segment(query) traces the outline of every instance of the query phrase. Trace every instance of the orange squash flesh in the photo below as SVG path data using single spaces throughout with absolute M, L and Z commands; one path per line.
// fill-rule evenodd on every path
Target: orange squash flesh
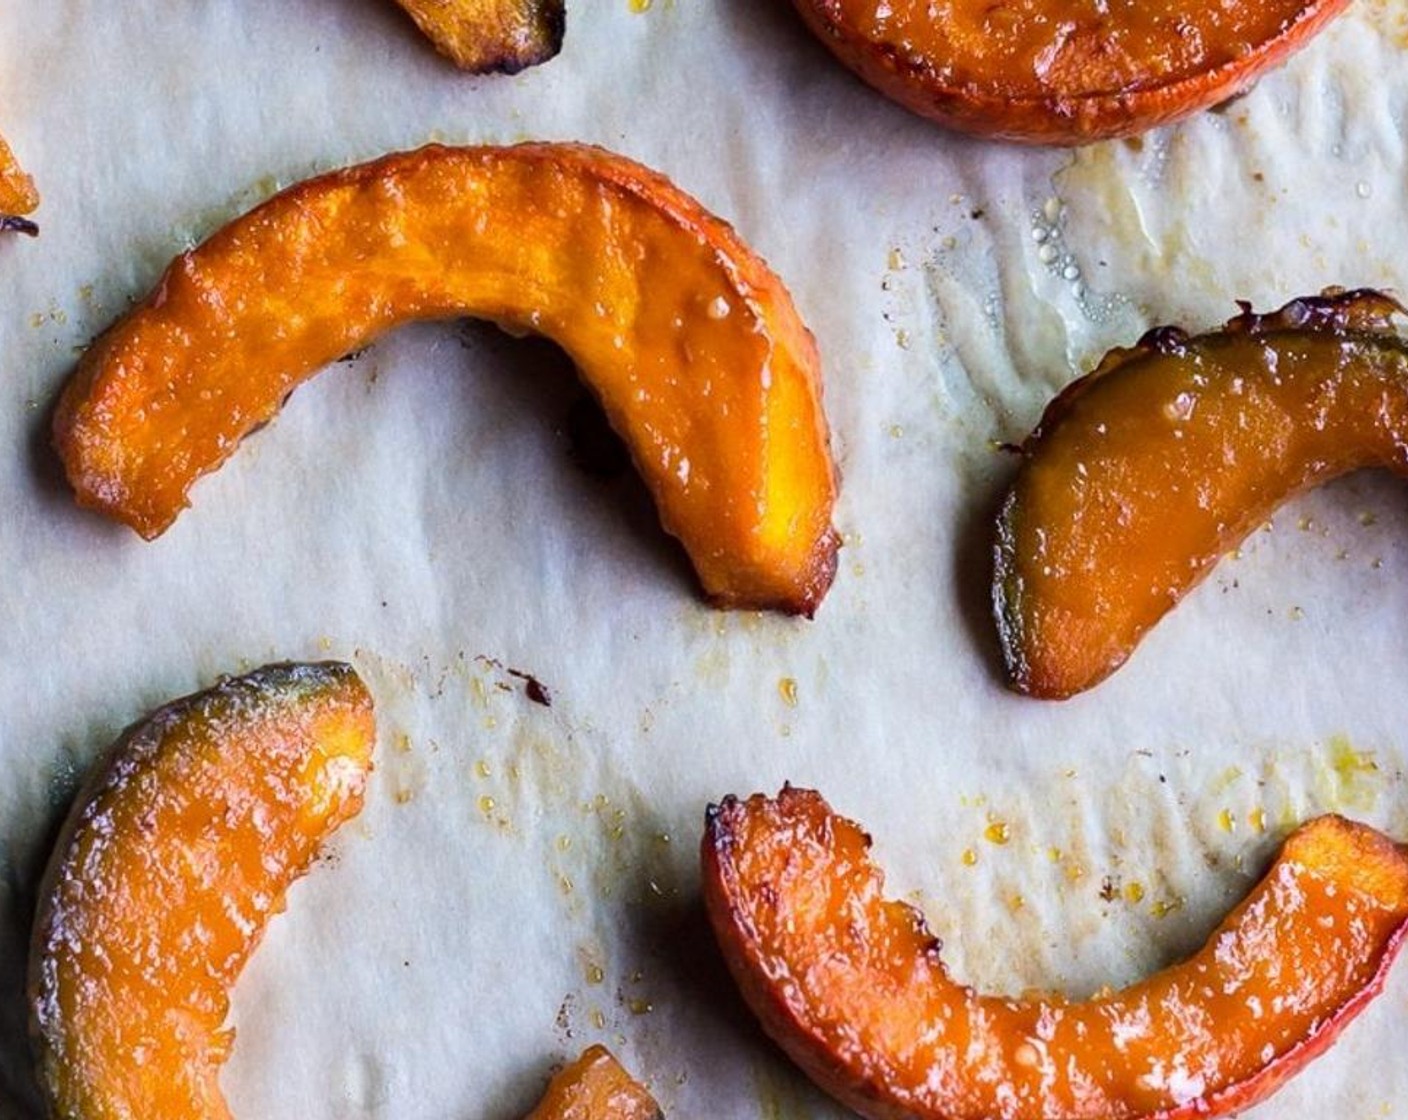
M 542 1099 L 526 1120 L 662 1120 L 660 1109 L 648 1091 L 631 1077 L 608 1050 L 596 1044 L 589 1048 L 574 1062 L 563 1069 L 552 1079 Z
M 1408 345 L 1388 324 L 1397 304 L 1375 292 L 1356 292 L 1294 301 L 1273 315 L 1244 314 L 1217 332 L 1192 338 L 1170 327 L 1150 332 L 1137 348 L 1112 352 L 1095 372 L 1074 383 L 1049 406 L 1036 432 L 1022 445 L 1022 466 L 1005 500 L 997 531 L 994 601 L 1010 684 L 1020 692 L 1057 699 L 1092 687 L 1125 661 L 1144 634 L 1280 503 L 1298 491 L 1360 467 L 1378 466 L 1408 473 Z
M 910 906 L 883 898 L 883 875 L 869 858 L 869 836 L 812 792 L 787 788 L 775 799 L 727 800 L 710 811 L 703 849 L 705 900 L 719 943 L 748 1003 L 771 1035 L 821 1087 L 862 1115 L 880 1120 L 1115 1120 L 1214 1116 L 1252 1106 L 1323 1050 L 1380 989 L 1408 925 L 1408 853 L 1372 829 L 1337 817 L 1320 817 L 1293 833 L 1265 877 L 1191 958 L 1117 993 L 1078 1002 L 1054 998 L 1011 999 L 981 995 L 951 979 L 920 914 Z
M 231 988 L 272 915 L 282 910 L 286 890 L 307 868 L 328 835 L 359 810 L 374 740 L 372 704 L 364 685 L 348 665 L 274 665 L 169 705 L 127 731 L 77 801 L 50 866 L 33 939 L 30 994 L 41 1081 L 55 1117 L 65 1120 L 183 1120 L 230 1117 L 216 1079 L 234 1038 L 225 1024 Z
M 547 61 L 560 52 L 565 24 L 565 0 L 397 0 L 439 52 L 470 73 L 513 72 Z
M 1049 0 L 793 0 L 804 20 L 840 60 L 875 88 L 916 113 L 968 133 L 1025 142 L 1070 145 L 1138 133 L 1175 120 L 1241 93 L 1263 72 L 1283 60 L 1348 5 L 1348 0 L 1232 0 L 1219 4 L 1191 5 L 1162 0 L 1088 0 L 1076 4 Z
M 22 217 L 37 208 L 40 199 L 31 177 L 23 171 L 7 142 L 0 136 L 0 232 L 22 232 L 32 235 L 37 233 L 37 226 Z
M 835 490 L 816 349 L 781 282 L 732 230 L 659 175 L 604 150 L 572 144 L 531 144 L 508 148 L 424 148 L 307 181 L 275 197 L 176 260 L 154 293 L 92 345 L 65 391 L 55 415 L 55 439 L 80 503 L 122 520 L 150 539 L 163 531 L 184 507 L 189 485 L 225 460 L 245 435 L 274 416 L 288 392 L 329 362 L 407 320 L 473 315 L 549 336 L 572 356 L 652 490 L 664 527 L 682 541 L 708 594 L 721 605 L 812 613 L 834 577 L 837 540 L 830 523 Z

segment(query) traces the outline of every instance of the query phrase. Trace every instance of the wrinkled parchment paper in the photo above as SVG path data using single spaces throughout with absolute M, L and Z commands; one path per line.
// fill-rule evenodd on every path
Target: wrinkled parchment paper
M 1014 465 L 993 443 L 1022 437 L 1055 389 L 1155 321 L 1214 326 L 1245 296 L 1265 307 L 1329 284 L 1408 286 L 1408 2 L 1361 0 L 1317 42 L 1226 110 L 1132 142 L 1067 154 L 959 140 L 893 107 L 837 67 L 780 0 L 575 0 L 563 56 L 513 78 L 468 79 L 438 60 L 389 1 L 12 0 L 0 8 L 0 125 L 44 191 L 41 238 L 0 243 L 0 712 L 0 1113 L 38 1116 L 26 1050 L 21 980 L 36 879 L 79 774 L 124 725 L 164 701 L 268 660 L 349 658 L 379 700 L 379 762 L 366 809 L 291 896 L 234 994 L 238 1042 L 223 1081 L 238 1117 L 512 1118 L 534 1101 L 552 1064 L 602 1040 L 648 1080 L 670 1116 L 790 1120 L 841 1115 L 764 1041 L 733 992 L 702 921 L 695 855 L 705 803 L 724 795 L 808 783 L 871 829 L 894 890 L 925 907 L 957 975 L 997 990 L 1056 985 L 1076 994 L 1126 982 L 1191 950 L 1250 885 L 1287 828 L 1315 812 L 1340 809 L 1407 836 L 1408 506 L 1394 480 L 1362 474 L 1290 504 L 1152 634 L 1127 667 L 1094 692 L 1058 706 L 1010 696 L 999 684 L 987 600 L 989 519 Z M 709 610 L 634 479 L 594 479 L 575 466 L 565 429 L 582 391 L 559 351 L 476 324 L 415 325 L 315 380 L 194 495 L 194 506 L 155 544 L 74 508 L 47 443 L 47 414 L 82 345 L 150 287 L 169 258 L 284 183 L 433 138 L 453 142 L 594 140 L 656 166 L 737 226 L 785 279 L 821 345 L 844 494 L 836 517 L 846 540 L 838 582 L 814 623 Z M 1400 966 L 1383 999 L 1257 1116 L 1408 1117 L 1408 970 Z M 544 707 L 510 669 L 533 675 L 551 695 Z

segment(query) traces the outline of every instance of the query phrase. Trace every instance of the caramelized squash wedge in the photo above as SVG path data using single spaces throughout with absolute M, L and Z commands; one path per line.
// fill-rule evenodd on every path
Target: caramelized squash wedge
M 274 665 L 170 704 L 127 731 L 79 796 L 51 861 L 34 934 L 31 962 L 32 1019 L 42 1083 L 54 1116 L 63 1120 L 186 1120 L 229 1117 L 216 1077 L 234 1041 L 226 1022 L 230 990 L 290 885 L 307 869 L 325 839 L 360 808 L 374 741 L 372 702 L 363 684 L 349 665 Z
M 396 0 L 441 54 L 469 73 L 503 72 L 512 74 L 555 57 L 561 49 L 565 23 L 565 0 Z
M 661 1111 L 649 1092 L 629 1074 L 606 1048 L 596 1045 L 589 1048 L 575 1061 L 563 1069 L 552 1079 L 542 1099 L 526 1120 L 662 1120 Z
M 1016 690 L 1043 698 L 1063 698 L 1097 684 L 1123 663 L 1146 632 L 1278 505 L 1296 492 L 1360 467 L 1377 466 L 1408 474 L 1408 343 L 1391 329 L 1399 305 L 1378 292 L 1359 291 L 1295 300 L 1272 315 L 1243 314 L 1215 333 L 1194 337 L 1170 327 L 1150 331 L 1135 348 L 1114 351 L 1089 375 L 1073 383 L 1053 401 L 1021 451 L 1022 463 L 998 519 L 993 601 L 1010 683 Z
M 1227 1114 L 1262 1100 L 1326 1047 L 1381 988 L 1408 926 L 1408 853 L 1368 827 L 1336 817 L 1319 817 L 1291 835 L 1265 877 L 1190 959 L 1119 992 L 1076 1002 L 1057 997 L 1014 999 L 983 996 L 949 977 L 936 942 L 913 907 L 883 898 L 883 875 L 869 857 L 870 840 L 858 825 L 839 816 L 814 792 L 787 788 L 776 798 L 729 799 L 710 809 L 703 845 L 704 897 L 720 946 L 745 998 L 770 1034 L 819 1086 L 862 1115 L 880 1120 L 1127 1120 L 1138 1116 L 1171 1120 Z
M 7 142 L 0 136 L 0 232 L 19 232 L 31 235 L 37 234 L 38 228 L 34 223 L 23 217 L 37 209 L 40 199 L 31 177 L 23 171 Z
M 1070 145 L 1136 134 L 1204 109 L 1244 92 L 1260 74 L 1282 61 L 1347 6 L 1348 0 L 1230 0 L 1220 4 L 1180 5 L 1133 0 L 1075 6 L 1055 0 L 956 0 L 940 5 L 928 0 L 793 0 L 806 23 L 844 64 L 882 93 L 916 113 L 967 133 L 1022 142 Z
M 815 345 L 781 282 L 729 227 L 659 175 L 604 150 L 574 144 L 530 144 L 507 148 L 425 148 L 303 182 L 263 204 L 175 261 L 153 294 L 92 344 L 63 395 L 55 415 L 55 439 L 80 503 L 126 522 L 148 539 L 162 533 L 185 506 L 190 484 L 225 461 L 243 437 L 273 417 L 290 391 L 329 362 L 407 320 L 473 315 L 549 336 L 573 358 L 645 477 L 666 529 L 682 541 L 707 592 L 719 605 L 813 613 L 834 578 L 837 539 L 830 522 L 835 490 Z

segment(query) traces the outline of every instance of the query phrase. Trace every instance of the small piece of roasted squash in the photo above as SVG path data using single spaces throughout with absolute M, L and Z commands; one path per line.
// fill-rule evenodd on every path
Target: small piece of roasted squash
M 292 882 L 306 871 L 326 837 L 360 809 L 374 741 L 373 702 L 351 666 L 328 664 L 270 666 L 168 705 L 128 730 L 81 792 L 51 860 L 34 933 L 30 984 L 41 1085 L 58 1120 L 229 1120 L 216 1078 L 234 1040 L 226 1024 L 230 990 Z
M 423 148 L 306 181 L 279 194 L 176 260 L 151 296 L 102 335 L 85 354 L 55 413 L 55 440 L 81 504 L 121 519 L 149 539 L 164 531 L 184 507 L 191 483 L 226 460 L 242 438 L 275 415 L 289 392 L 328 363 L 405 321 L 473 315 L 553 338 L 572 356 L 651 490 L 665 528 L 682 541 L 709 596 L 721 605 L 812 614 L 835 576 L 837 539 L 830 522 L 836 489 L 815 346 L 782 283 L 728 226 L 658 174 L 601 149 L 571 144 L 528 144 L 506 148 Z
M 606 1048 L 596 1044 L 554 1076 L 540 1102 L 525 1120 L 661 1120 L 660 1109 L 648 1091 L 629 1074 Z
M 439 51 L 463 70 L 473 73 L 503 72 L 512 73 L 549 60 L 560 52 L 565 24 L 565 0 L 396 0 Z
M 1324 1049 L 1381 988 L 1408 926 L 1408 853 L 1379 833 L 1338 817 L 1320 817 L 1292 833 L 1264 878 L 1191 958 L 1123 990 L 1081 1001 L 983 996 L 951 979 L 919 912 L 883 896 L 883 875 L 869 857 L 869 836 L 810 791 L 787 788 L 776 798 L 729 799 L 710 809 L 702 852 L 705 902 L 724 957 L 763 1027 L 818 1084 L 850 1108 L 874 1120 L 1173 1120 L 1215 1116 L 1252 1106 Z
M 37 227 L 22 216 L 30 213 L 38 206 L 40 199 L 31 177 L 23 171 L 7 142 L 0 136 L 0 232 L 21 232 L 33 235 L 37 232 Z
M 994 590 L 995 612 L 1010 682 L 1016 690 L 1043 698 L 1062 698 L 1091 687 L 1124 663 L 1143 635 L 1279 504 L 1296 492 L 1360 467 L 1377 466 L 1408 474 L 1408 343 L 1390 328 L 1398 304 L 1378 292 L 1358 291 L 1295 300 L 1272 315 L 1243 314 L 1216 332 L 1192 338 L 1176 328 L 1157 328 L 1132 349 L 1112 351 L 1094 372 L 1070 385 L 1049 405 L 1036 431 L 1021 447 L 1022 464 L 1005 500 L 997 526 Z

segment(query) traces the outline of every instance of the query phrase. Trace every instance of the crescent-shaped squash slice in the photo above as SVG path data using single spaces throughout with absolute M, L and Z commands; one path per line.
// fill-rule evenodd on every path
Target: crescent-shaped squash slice
M 1246 90 L 1261 73 L 1285 59 L 1348 5 L 1348 0 L 1229 0 L 1216 4 L 1177 4 L 1161 0 L 1113 0 L 1075 4 L 1053 0 L 793 0 L 804 20 L 843 63 L 887 96 L 915 112 L 953 128 L 983 136 L 1035 143 L 1071 145 L 1139 133 L 1224 101 Z
M 1094 685 L 1123 663 L 1145 633 L 1280 503 L 1298 491 L 1357 468 L 1377 465 L 1408 473 L 1408 345 L 1389 325 L 1398 305 L 1380 293 L 1361 291 L 1296 300 L 1270 316 L 1245 313 L 1215 333 L 1190 338 L 1176 327 L 1151 330 L 1135 348 L 1111 352 L 1094 372 L 1072 384 L 1049 405 L 1037 430 L 1021 447 L 1022 464 L 999 515 L 994 586 L 995 611 L 1010 681 L 1016 690 L 1045 698 L 1063 698 Z
M 234 1038 L 225 1024 L 229 991 L 292 882 L 306 870 L 328 834 L 359 810 L 374 740 L 372 702 L 350 666 L 331 664 L 271 666 L 168 705 L 126 732 L 78 798 L 51 862 L 35 930 L 31 961 L 31 997 L 41 1081 L 55 1117 L 65 1120 L 217 1120 L 230 1117 L 216 1079 Z
M 34 223 L 22 217 L 37 208 L 40 199 L 31 177 L 23 171 L 7 142 L 0 136 L 0 232 L 21 232 L 33 235 L 39 232 Z
M 552 1079 L 542 1099 L 526 1120 L 661 1120 L 661 1111 L 649 1092 L 626 1071 L 606 1048 L 594 1044 Z
M 703 844 L 704 901 L 727 963 L 764 1028 L 819 1085 L 861 1115 L 881 1120 L 1116 1120 L 1215 1116 L 1253 1105 L 1324 1049 L 1381 988 L 1408 924 L 1408 854 L 1380 833 L 1337 817 L 1319 817 L 1292 834 L 1267 874 L 1194 956 L 1122 991 L 1085 1000 L 986 997 L 952 979 L 940 959 L 939 946 L 915 908 L 883 897 L 883 875 L 869 857 L 870 838 L 813 792 L 786 787 L 775 801 L 760 796 L 711 807 Z
M 668 531 L 680 538 L 710 596 L 722 605 L 812 613 L 834 577 L 837 541 L 830 520 L 835 491 L 815 346 L 781 282 L 729 227 L 659 175 L 604 150 L 572 144 L 530 144 L 507 148 L 426 148 L 317 178 L 283 192 L 177 259 L 152 295 L 93 344 L 61 398 L 55 417 L 56 442 L 81 503 L 119 518 L 150 539 L 164 530 L 186 504 L 186 490 L 200 475 L 219 466 L 245 435 L 275 415 L 287 393 L 326 364 L 405 320 L 474 315 L 550 336 L 568 351 L 634 457 Z
M 472 73 L 502 72 L 511 74 L 546 61 L 560 53 L 565 25 L 565 0 L 396 0 L 441 53 L 462 69 Z

